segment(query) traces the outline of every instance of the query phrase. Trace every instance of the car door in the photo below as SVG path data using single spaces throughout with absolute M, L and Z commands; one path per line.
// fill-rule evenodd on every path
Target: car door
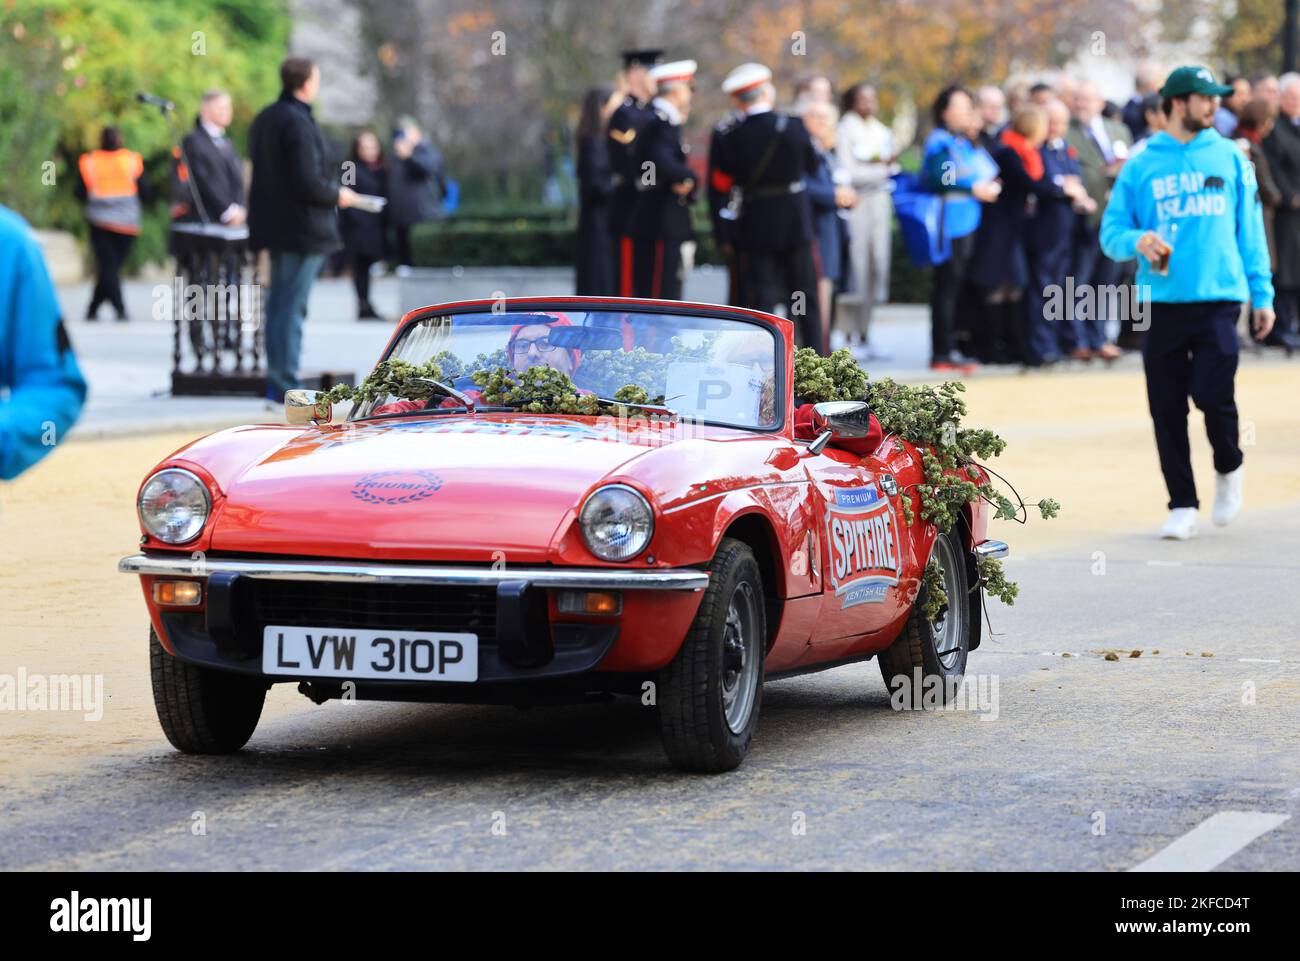
M 915 570 L 910 538 L 893 475 L 904 466 L 882 461 L 877 455 L 866 457 L 828 446 L 823 453 L 806 461 L 815 503 L 823 578 L 823 601 L 810 643 L 840 648 L 839 657 L 862 645 L 844 644 L 845 640 L 881 632 L 895 623 L 906 611 L 915 582 L 909 574 Z M 888 440 L 877 453 L 896 457 L 899 453 Z

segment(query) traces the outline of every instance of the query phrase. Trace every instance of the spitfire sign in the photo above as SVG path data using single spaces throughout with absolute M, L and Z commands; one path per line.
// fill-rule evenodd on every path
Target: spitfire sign
M 896 519 L 889 502 L 874 484 L 863 487 L 835 489 L 827 514 L 827 531 L 830 554 L 830 577 L 835 596 L 841 598 L 845 608 L 864 603 L 884 602 L 887 589 L 899 583 L 899 539 Z

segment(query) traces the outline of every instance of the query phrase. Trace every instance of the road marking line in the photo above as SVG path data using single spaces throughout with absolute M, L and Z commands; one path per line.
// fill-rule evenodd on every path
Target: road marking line
M 1130 869 L 1133 872 L 1203 872 L 1211 870 L 1264 834 L 1290 819 L 1290 815 L 1255 812 L 1226 811 L 1215 814 L 1156 854 Z
M 1181 561 L 1149 560 L 1146 562 L 1148 566 L 1167 567 L 1180 567 L 1184 565 Z
M 1246 663 L 1268 663 L 1272 664 L 1281 663 L 1280 659 L 1245 658 L 1238 658 L 1239 662 Z

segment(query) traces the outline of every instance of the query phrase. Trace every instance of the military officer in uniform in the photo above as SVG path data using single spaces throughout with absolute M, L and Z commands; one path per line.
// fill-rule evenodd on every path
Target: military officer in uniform
M 687 150 L 682 139 L 682 127 L 690 111 L 697 62 L 688 60 L 658 65 L 650 73 L 659 93 L 652 102 L 654 116 L 639 136 L 634 156 L 636 200 L 626 228 L 633 245 L 633 295 L 676 300 L 682 299 L 683 275 L 682 244 L 692 238 L 691 206 L 695 193 L 695 174 L 686 162 Z
M 824 329 L 818 294 L 818 271 L 810 201 L 805 191 L 804 175 L 817 173 L 819 162 L 816 149 L 801 119 L 773 111 L 775 96 L 768 67 L 750 62 L 731 71 L 722 86 L 743 118 L 716 138 L 710 187 L 733 193 L 733 209 L 739 207 L 735 227 L 735 244 L 741 306 L 768 311 L 782 303 L 795 326 L 796 342 L 824 353 L 828 350 L 828 332 Z
M 615 242 L 614 259 L 615 292 L 622 296 L 631 296 L 633 287 L 632 268 L 633 254 L 632 243 L 626 232 L 627 222 L 636 199 L 636 174 L 634 163 L 637 136 L 655 114 L 650 105 L 656 91 L 649 72 L 662 58 L 662 50 L 625 50 L 622 55 L 624 61 L 623 78 L 627 96 L 611 116 L 608 125 L 608 155 L 613 188 L 608 207 L 608 231 Z

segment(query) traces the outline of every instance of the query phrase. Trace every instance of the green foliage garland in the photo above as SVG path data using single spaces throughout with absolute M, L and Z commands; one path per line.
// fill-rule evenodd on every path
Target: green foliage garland
M 636 384 L 626 384 L 615 391 L 610 399 L 622 403 L 605 403 L 594 394 L 581 393 L 567 374 L 544 365 L 534 366 L 521 375 L 504 364 L 504 351 L 481 354 L 468 367 L 451 352 L 445 351 L 420 365 L 397 359 L 384 360 L 356 387 L 340 384 L 325 392 L 325 399 L 332 403 L 348 400 L 361 404 L 391 397 L 409 400 L 427 400 L 441 393 L 429 380 L 448 384 L 468 373 L 481 390 L 484 405 L 517 407 L 522 412 L 627 416 L 631 409 L 622 405 L 642 405 L 663 404 L 663 397 L 651 397 L 646 389 Z
M 983 498 L 995 507 L 995 517 L 1018 521 L 1022 509 L 994 487 L 978 461 L 1000 455 L 1007 442 L 992 431 L 962 426 L 968 408 L 960 395 L 966 388 L 961 382 L 914 386 L 900 384 L 888 377 L 872 382 L 845 349 L 824 358 L 806 347 L 795 351 L 795 396 L 801 401 L 814 403 L 845 400 L 866 400 L 887 435 L 897 435 L 918 448 L 925 480 L 912 488 L 920 502 L 920 520 L 932 522 L 941 533 L 950 530 L 966 505 Z M 978 582 L 987 592 L 1010 606 L 1018 593 L 1016 584 L 1006 579 L 998 560 L 981 561 Z M 923 580 L 928 590 L 925 611 L 930 618 L 948 601 L 937 578 L 937 568 L 927 568 Z M 1046 497 L 1035 504 L 1044 519 L 1057 516 L 1060 504 Z M 910 527 L 916 519 L 910 495 L 901 500 L 905 521 Z
M 350 399 L 356 404 L 367 403 L 386 397 L 398 397 L 411 400 L 428 400 L 440 391 L 421 377 L 444 382 L 447 375 L 455 377 L 451 363 L 445 371 L 443 361 L 455 361 L 454 357 L 445 352 L 420 366 L 407 361 L 391 359 L 380 362 L 358 387 L 338 383 L 325 393 L 325 397 L 331 404 Z

